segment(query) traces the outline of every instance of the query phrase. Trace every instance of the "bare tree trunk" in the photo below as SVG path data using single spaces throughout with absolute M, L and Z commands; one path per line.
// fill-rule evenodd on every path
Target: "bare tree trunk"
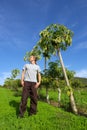
M 50 103 L 49 98 L 48 89 L 46 85 L 46 100 L 49 105 Z M 45 71 L 46 69 L 46 56 L 45 58 Z
M 61 96 L 61 90 L 58 86 L 58 106 L 60 106 Z
M 70 88 L 69 80 L 68 79 L 64 65 L 62 57 L 60 51 L 60 49 L 58 49 L 58 54 L 60 61 L 63 71 L 66 83 L 69 88 Z M 78 113 L 75 102 L 72 90 L 70 90 L 70 102 L 72 110 L 76 115 Z
M 48 91 L 48 88 L 46 88 L 46 100 L 48 104 L 50 104 Z

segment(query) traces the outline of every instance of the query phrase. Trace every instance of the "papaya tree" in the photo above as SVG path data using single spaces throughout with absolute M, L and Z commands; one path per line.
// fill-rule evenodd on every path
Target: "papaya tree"
M 39 48 L 40 51 L 41 49 L 41 53 L 44 58 L 44 73 L 46 77 L 47 64 L 47 60 L 50 59 L 51 55 L 51 53 L 49 53 L 52 48 L 51 47 L 49 43 L 49 40 L 47 36 L 46 38 L 47 34 L 46 35 L 47 31 L 44 31 L 43 35 L 41 32 L 40 35 L 41 39 L 40 40 L 37 44 Z M 48 88 L 49 90 L 49 85 L 47 86 L 46 84 L 46 99 L 48 103 L 50 102 L 49 99 Z M 45 39 L 44 40 L 44 38 L 45 38 Z
M 62 95 L 61 91 L 62 92 L 60 87 L 61 85 L 61 81 L 64 81 L 64 76 L 61 65 L 60 64 L 59 60 L 54 61 L 56 62 L 49 62 L 48 64 L 47 75 L 48 73 L 47 77 L 49 78 L 50 87 L 53 87 L 53 89 L 57 88 L 58 92 L 58 106 L 60 106 L 61 102 L 61 93 Z M 70 70 L 66 69 L 66 71 L 67 75 L 69 80 L 70 78 L 70 82 L 72 80 L 74 76 L 74 72 L 72 71 L 68 71 Z
M 52 87 L 52 84 L 54 88 L 57 87 L 58 93 L 58 106 L 60 106 L 61 98 L 61 90 L 59 85 L 59 81 L 62 77 L 62 73 L 59 61 L 55 61 L 57 62 L 49 62 L 48 67 L 48 74 L 51 78 L 51 79 L 50 83 Z
M 44 72 L 42 78 L 42 86 L 46 88 L 46 100 L 49 105 L 50 103 L 50 98 L 49 94 L 50 82 L 50 77 L 48 73 L 48 69 L 46 69 L 45 72 L 43 71 Z
M 47 60 L 50 59 L 50 56 L 47 48 L 45 51 L 43 48 L 44 52 L 43 50 L 42 54 L 44 58 L 44 74 L 47 78 L 47 72 L 46 74 L 47 66 Z M 47 103 L 50 103 L 49 98 L 49 92 L 48 94 L 49 85 L 47 86 L 46 84 L 45 88 L 46 86 L 46 97 Z
M 52 24 L 50 25 L 40 32 L 40 36 L 39 45 L 41 49 L 44 49 L 44 44 L 46 49 L 47 48 L 48 49 L 49 47 L 49 54 L 53 54 L 58 53 L 56 54 L 60 57 L 59 58 L 61 64 L 65 79 L 66 83 L 70 93 L 69 98 L 70 96 L 70 102 L 72 110 L 76 115 L 77 113 L 77 109 L 74 98 L 73 92 L 68 79 L 65 68 L 62 57 L 61 52 L 61 50 L 64 50 L 65 51 L 72 43 L 73 32 L 63 25 L 57 24 Z

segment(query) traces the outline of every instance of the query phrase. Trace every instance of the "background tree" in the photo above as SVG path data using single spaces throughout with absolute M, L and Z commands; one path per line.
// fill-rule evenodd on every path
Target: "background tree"
M 46 68 L 45 73 L 42 74 L 42 81 L 41 86 L 45 87 L 46 89 L 46 100 L 48 104 L 50 104 L 50 100 L 49 97 L 50 99 L 49 94 L 50 82 L 50 76 L 48 74 L 48 70 Z
M 11 78 L 14 79 L 20 74 L 20 70 L 18 69 L 13 69 L 11 72 Z
M 4 87 L 14 90 L 18 91 L 18 89 L 21 85 L 20 79 L 14 79 L 18 77 L 17 76 L 20 74 L 20 70 L 18 69 L 13 69 L 11 72 L 11 77 L 5 79 L 4 86 Z
M 38 45 L 34 46 L 32 50 L 28 52 L 27 51 L 24 57 L 24 61 L 29 61 L 29 57 L 32 55 L 36 57 L 38 61 L 41 57 L 41 50 L 40 50 Z
M 49 62 L 48 65 L 48 69 L 46 70 L 47 76 L 49 80 L 49 87 L 53 88 L 52 87 L 54 88 L 52 89 L 57 89 L 58 91 L 58 105 L 60 105 L 61 97 L 61 91 L 60 87 L 62 86 L 61 81 L 65 80 L 64 79 L 64 75 L 62 69 L 62 68 L 59 61 L 57 60 L 54 62 Z M 72 80 L 74 76 L 74 72 L 72 71 L 68 71 L 70 70 L 66 69 L 66 72 L 69 79 Z
M 47 36 L 46 38 L 47 33 L 46 35 L 46 32 L 43 34 L 40 33 L 40 37 L 41 35 L 42 39 L 41 38 L 37 45 L 39 46 L 39 50 L 40 50 L 42 55 L 44 58 L 44 74 L 46 77 L 47 79 L 47 72 L 46 74 L 47 66 L 47 60 L 50 59 L 51 55 L 51 53 L 49 53 L 51 48 L 50 49 L 51 45 L 50 47 L 48 43 L 49 40 Z M 48 103 L 50 103 L 49 99 L 48 86 L 47 84 L 46 87 L 46 99 Z M 45 36 L 45 41 L 44 39 Z M 43 44 L 42 45 L 42 43 L 43 43 Z M 46 83 L 46 80 L 45 81 Z
M 72 87 L 74 88 L 78 88 L 83 87 L 83 83 L 78 79 L 73 79 L 71 83 Z
M 50 57 L 48 50 L 49 49 L 45 50 L 44 51 L 42 54 L 44 58 L 44 72 L 45 78 L 49 79 L 47 77 L 47 71 L 46 73 L 47 67 L 47 60 L 51 58 Z M 48 85 L 44 86 L 46 87 L 46 99 L 48 103 L 50 103 L 49 98 L 48 87 L 49 89 Z M 48 84 L 48 80 L 45 80 L 45 84 L 47 82 Z
M 51 87 L 52 86 L 58 90 L 58 106 L 60 106 L 61 96 L 61 90 L 59 84 L 59 80 L 61 77 L 62 76 L 63 76 L 61 72 L 62 72 L 61 69 L 59 61 L 55 61 L 57 62 L 49 62 L 48 67 L 49 65 L 48 70 L 48 74 L 51 78 L 50 85 L 51 83 Z

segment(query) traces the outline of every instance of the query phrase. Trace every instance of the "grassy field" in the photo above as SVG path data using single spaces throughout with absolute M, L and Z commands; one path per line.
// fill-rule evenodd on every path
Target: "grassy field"
M 0 130 L 87 130 L 87 118 L 84 116 L 75 115 L 69 112 L 65 111 L 65 109 L 55 107 L 44 102 L 40 101 L 38 101 L 38 111 L 37 115 L 32 116 L 28 117 L 29 102 L 28 100 L 27 111 L 25 113 L 25 117 L 20 119 L 16 117 L 18 113 L 20 100 L 21 97 L 16 97 L 12 91 L 4 88 L 0 88 Z M 86 99 L 84 102 L 84 94 L 86 98 L 87 96 L 85 94 L 87 93 L 82 91 L 77 91 L 76 93 L 78 96 L 80 99 L 79 99 L 79 100 L 76 98 L 78 106 L 78 107 L 82 106 L 85 110 L 86 105 L 85 107 Z M 55 99 L 56 98 L 52 92 L 51 93 L 51 95 L 53 95 L 52 100 L 54 96 Z M 64 97 L 63 95 L 62 99 L 62 101 Z M 79 97 L 81 95 L 83 96 L 81 97 Z M 81 103 L 80 101 L 82 98 Z M 81 104 L 82 103 L 84 104 Z

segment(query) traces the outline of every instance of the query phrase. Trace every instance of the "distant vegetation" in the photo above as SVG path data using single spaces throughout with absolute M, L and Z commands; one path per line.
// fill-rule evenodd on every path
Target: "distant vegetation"
M 82 82 L 83 85 L 87 87 L 87 78 L 77 77 L 74 78 Z

